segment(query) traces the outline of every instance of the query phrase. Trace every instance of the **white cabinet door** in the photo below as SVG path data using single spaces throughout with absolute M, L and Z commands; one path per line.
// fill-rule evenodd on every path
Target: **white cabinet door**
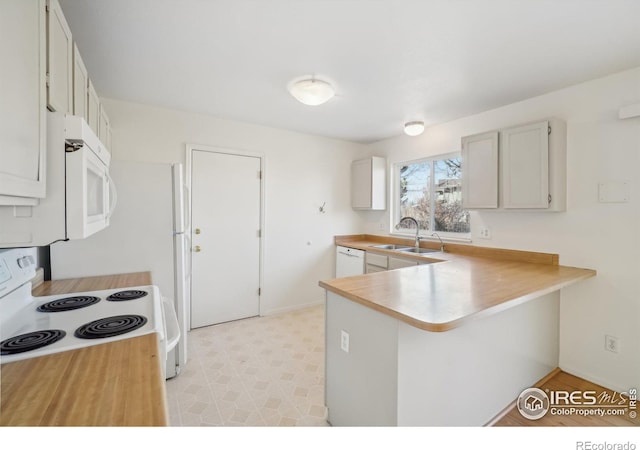
M 90 79 L 89 78 L 88 85 L 88 110 L 87 108 L 88 117 L 87 121 L 90 127 L 94 132 L 97 136 L 99 133 L 100 111 L 100 101 L 96 91 Z
M 475 135 L 462 138 L 463 208 L 468 209 L 481 209 L 496 208 L 508 210 L 531 211 L 566 211 L 566 124 L 562 119 L 552 118 L 539 122 Z
M 365 159 L 363 160 L 353 161 L 351 168 L 352 186 L 351 199 L 353 208 L 369 208 L 371 205 L 371 168 L 371 159 Z
M 548 120 L 533 124 L 511 128 L 501 131 L 501 153 L 500 157 L 502 178 L 502 204 L 504 208 L 528 209 L 537 208 L 548 208 L 550 203 L 549 180 L 549 125 Z
M 498 131 L 493 131 L 485 133 L 463 137 L 462 142 L 462 194 L 463 208 L 470 209 L 498 208 Z
M 428 262 L 424 261 L 419 261 L 412 259 L 406 258 L 394 257 L 390 256 L 388 262 L 388 268 L 389 270 L 401 268 L 406 267 L 428 264 Z
M 387 270 L 388 266 L 388 256 L 386 255 L 371 252 L 367 251 L 365 256 L 365 260 L 367 268 L 372 267 L 377 267 L 383 270 Z
M 73 114 L 82 117 L 88 122 L 88 73 L 76 45 L 74 43 L 73 87 Z
M 100 104 L 99 132 L 98 136 L 101 142 L 106 146 L 109 151 L 110 149 L 110 138 L 111 132 L 109 119 L 107 114 L 102 104 Z
M 61 8 L 57 0 L 48 0 L 47 5 L 48 42 L 47 51 L 48 93 L 47 103 L 51 110 L 70 114 L 73 110 L 73 85 L 72 81 L 73 61 L 73 45 L 71 32 L 66 21 Z
M 35 201 L 28 198 L 44 198 L 46 191 L 45 177 L 46 171 L 45 157 L 46 145 L 46 22 L 44 1 L 4 0 L 0 4 L 0 29 L 4 38 L 0 40 L 0 133 L 0 204 L 34 204 Z
M 353 161 L 351 167 L 351 203 L 353 209 L 372 210 L 386 210 L 386 160 L 381 157 L 371 157 L 369 158 Z
M 366 273 L 368 274 L 370 273 L 383 272 L 389 269 L 369 264 L 367 264 L 366 267 Z
M 389 257 L 389 267 L 388 265 L 389 270 L 418 265 L 418 262 L 415 260 L 401 258 L 395 257 Z

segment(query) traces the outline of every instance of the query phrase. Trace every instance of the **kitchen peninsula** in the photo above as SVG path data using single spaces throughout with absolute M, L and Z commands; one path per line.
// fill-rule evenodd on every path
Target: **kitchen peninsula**
M 451 244 L 446 244 L 445 251 L 410 255 L 414 259 L 428 263 L 399 269 L 324 281 L 319 285 L 327 290 L 326 321 L 326 401 L 332 425 L 390 425 L 409 426 L 486 425 L 515 399 L 523 389 L 534 384 L 558 366 L 560 289 L 597 274 L 594 270 L 560 266 L 558 255 Z M 381 243 L 408 244 L 409 240 L 383 236 L 357 235 L 335 237 L 336 245 L 391 255 L 398 251 L 373 248 Z M 421 246 L 429 246 L 435 243 L 422 242 Z

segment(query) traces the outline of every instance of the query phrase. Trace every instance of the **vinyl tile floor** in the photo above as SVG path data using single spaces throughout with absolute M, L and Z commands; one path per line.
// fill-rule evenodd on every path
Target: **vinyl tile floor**
M 320 305 L 278 315 L 251 318 L 192 330 L 188 335 L 188 363 L 178 376 L 167 381 L 167 391 L 170 425 L 175 426 L 328 426 L 324 401 L 324 307 Z

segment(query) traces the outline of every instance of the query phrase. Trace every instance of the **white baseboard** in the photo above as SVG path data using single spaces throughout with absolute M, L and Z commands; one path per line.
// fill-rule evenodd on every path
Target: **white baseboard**
M 320 300 L 313 302 L 298 304 L 281 308 L 270 309 L 266 310 L 261 310 L 260 315 L 263 316 L 268 316 L 286 313 L 293 311 L 307 308 L 320 305 L 325 305 L 325 299 L 320 299 Z
M 588 381 L 592 383 L 597 384 L 608 389 L 613 390 L 617 392 L 626 392 L 630 389 L 637 386 L 620 386 L 612 383 L 608 381 L 594 375 L 569 366 L 561 365 L 560 369 L 565 372 Z

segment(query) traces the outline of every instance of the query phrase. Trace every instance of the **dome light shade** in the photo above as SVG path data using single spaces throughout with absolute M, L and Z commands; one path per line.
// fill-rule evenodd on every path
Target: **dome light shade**
M 424 122 L 420 121 L 411 121 L 413 122 L 409 122 L 405 123 L 404 127 L 404 131 L 407 135 L 412 136 L 417 136 L 421 134 L 424 130 Z
M 292 81 L 289 85 L 288 89 L 292 96 L 302 103 L 306 105 L 316 106 L 324 103 L 331 99 L 335 94 L 334 89 L 330 83 L 316 78 L 306 78 Z

